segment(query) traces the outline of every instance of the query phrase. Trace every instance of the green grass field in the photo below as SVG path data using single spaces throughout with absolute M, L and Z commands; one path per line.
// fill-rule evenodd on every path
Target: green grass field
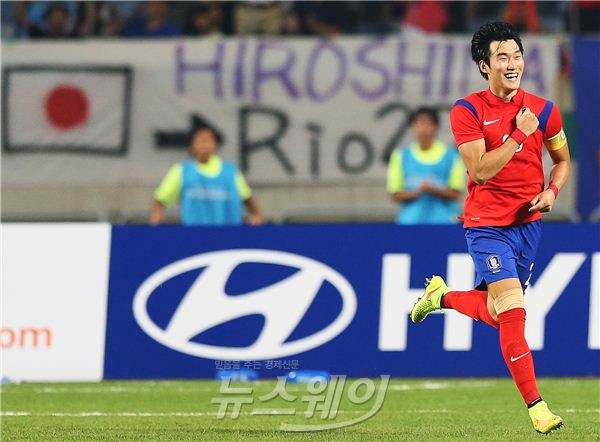
M 243 404 L 239 418 L 217 419 L 218 406 L 210 403 L 213 398 L 226 396 L 219 393 L 219 383 L 212 381 L 146 381 L 103 382 L 98 384 L 11 384 L 2 386 L 1 440 L 62 441 L 113 440 L 126 441 L 173 440 L 240 441 L 326 440 L 361 441 L 384 440 L 407 441 L 431 440 L 490 441 L 525 441 L 549 438 L 553 440 L 584 441 L 600 441 L 600 381 L 596 379 L 540 379 L 539 386 L 551 409 L 565 418 L 565 428 L 548 436 L 538 435 L 532 428 L 525 408 L 510 379 L 436 380 L 414 380 L 392 379 L 390 383 L 381 410 L 368 420 L 355 425 L 335 430 L 297 433 L 280 431 L 281 424 L 301 424 L 314 425 L 351 420 L 363 415 L 375 402 L 375 398 L 361 405 L 351 404 L 345 388 L 337 417 L 331 420 L 321 419 L 319 411 L 312 419 L 303 415 L 309 403 L 301 399 L 309 395 L 304 385 L 288 385 L 285 390 L 297 398 L 293 403 L 280 398 L 264 402 L 260 397 L 273 391 L 276 382 L 238 383 L 231 386 L 253 388 L 253 396 L 233 396 L 254 398 L 254 404 Z M 260 416 L 253 414 L 259 408 L 269 408 L 273 414 Z M 283 409 L 296 408 L 296 415 L 283 415 Z M 357 390 L 358 397 L 366 391 L 364 386 Z M 354 380 L 347 379 L 346 387 Z

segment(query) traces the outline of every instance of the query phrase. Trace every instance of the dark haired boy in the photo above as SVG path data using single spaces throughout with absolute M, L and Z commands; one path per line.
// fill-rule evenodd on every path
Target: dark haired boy
M 150 221 L 152 225 L 160 224 L 163 220 L 165 207 L 179 200 L 180 218 L 183 225 L 239 225 L 243 220 L 242 204 L 246 206 L 250 213 L 248 224 L 262 224 L 262 216 L 252 195 L 251 191 L 242 174 L 233 163 L 221 159 L 216 153 L 220 140 L 220 135 L 208 125 L 197 125 L 190 133 L 190 147 L 193 158 L 172 166 L 155 192 Z
M 434 108 L 422 107 L 411 114 L 409 122 L 415 141 L 409 145 L 395 149 L 391 155 L 388 167 L 387 189 L 393 201 L 402 204 L 396 219 L 397 224 L 448 224 L 456 222 L 459 211 L 458 201 L 465 186 L 465 169 L 455 148 L 448 146 L 435 138 L 439 124 L 438 113 Z

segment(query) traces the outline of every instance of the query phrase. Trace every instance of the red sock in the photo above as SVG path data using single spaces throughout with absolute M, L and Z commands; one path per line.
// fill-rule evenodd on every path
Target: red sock
M 495 328 L 499 327 L 498 323 L 491 316 L 487 307 L 487 299 L 488 291 L 473 290 L 467 291 L 451 291 L 445 294 L 442 298 L 442 307 L 453 309 L 470 317 L 476 320 L 485 322 Z
M 524 336 L 525 322 L 526 314 L 524 308 L 517 308 L 498 314 L 499 326 L 500 344 L 504 358 L 514 381 L 522 396 L 525 402 L 528 406 L 534 401 L 541 398 L 537 388 L 532 355 Z

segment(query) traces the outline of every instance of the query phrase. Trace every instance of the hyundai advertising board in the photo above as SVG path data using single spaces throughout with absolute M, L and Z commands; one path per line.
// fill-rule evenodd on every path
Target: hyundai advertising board
M 499 347 L 497 330 L 452 311 L 430 317 L 424 324 L 414 325 L 409 321 L 409 311 L 422 290 L 425 276 L 442 274 L 453 289 L 471 289 L 475 275 L 461 227 L 402 227 L 390 225 L 329 225 L 198 228 L 113 226 L 111 256 L 104 375 L 107 379 L 214 377 L 217 368 L 255 368 L 261 377 L 278 376 L 291 368 L 316 369 L 352 376 L 373 376 L 384 374 L 401 377 L 488 376 L 508 375 Z M 527 293 L 527 338 L 535 354 L 536 370 L 540 375 L 600 375 L 600 282 L 600 230 L 597 225 L 545 225 L 541 246 Z

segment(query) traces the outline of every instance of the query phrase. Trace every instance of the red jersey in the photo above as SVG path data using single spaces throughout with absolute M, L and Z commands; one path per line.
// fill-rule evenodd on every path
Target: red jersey
M 498 174 L 483 184 L 478 185 L 469 176 L 468 185 L 468 194 L 464 209 L 464 227 L 487 226 L 505 226 L 530 222 L 541 218 L 541 212 L 529 212 L 530 202 L 544 188 L 544 176 L 542 160 L 542 146 L 544 141 L 557 135 L 562 129 L 562 120 L 560 112 L 554 103 L 520 89 L 510 102 L 505 102 L 488 89 L 470 95 L 456 102 L 450 114 L 450 121 L 457 147 L 467 142 L 484 139 L 487 152 L 491 151 L 501 146 L 516 127 L 516 115 L 522 108 L 527 107 L 537 116 L 539 123 L 538 129 L 526 139 L 511 159 Z

